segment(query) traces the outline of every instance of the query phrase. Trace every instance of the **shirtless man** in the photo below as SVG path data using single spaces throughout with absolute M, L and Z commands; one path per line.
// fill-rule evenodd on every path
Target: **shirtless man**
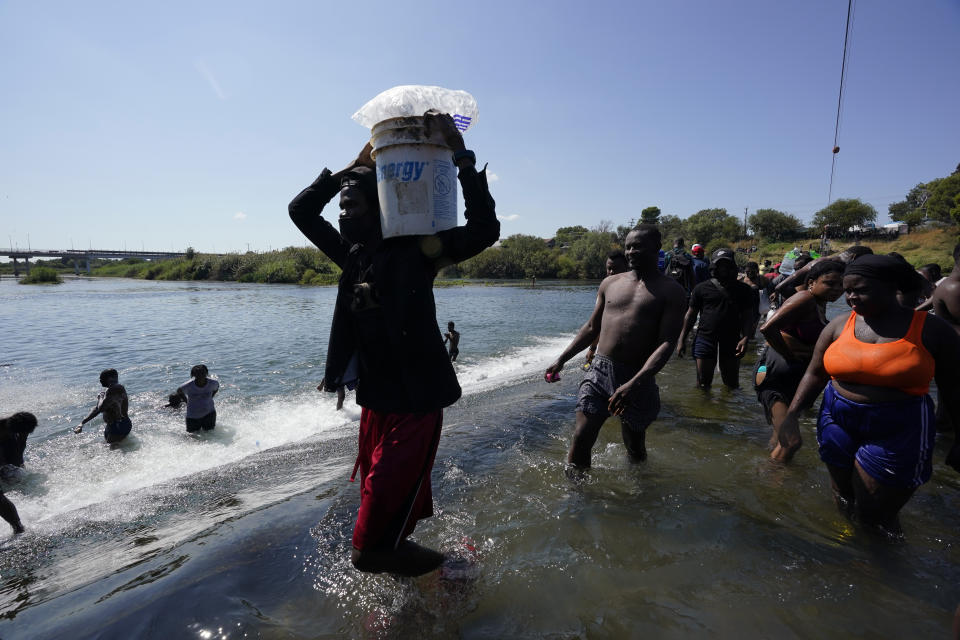
M 933 311 L 938 316 L 949 322 L 958 333 L 960 333 L 960 244 L 956 244 L 953 254 L 955 265 L 951 272 L 935 289 L 931 297 Z
M 449 343 L 449 349 L 448 354 L 451 362 L 456 361 L 459 353 L 458 347 L 460 338 L 460 333 L 454 329 L 455 325 L 453 321 L 448 321 L 448 331 L 444 335 L 444 344 Z
M 99 379 L 101 384 L 105 389 L 98 394 L 97 404 L 86 418 L 74 429 L 74 433 L 82 433 L 83 425 L 102 413 L 105 424 L 104 437 L 108 443 L 114 443 L 122 441 L 131 431 L 131 422 L 128 416 L 128 397 L 124 387 L 118 382 L 118 372 L 114 369 L 108 369 L 101 372 Z
M 960 335 L 960 243 L 954 247 L 953 256 L 956 264 L 950 274 L 937 285 L 927 302 L 917 308 L 924 311 L 929 306 L 937 316 L 946 320 Z M 950 431 L 951 422 L 944 403 L 938 400 L 937 407 L 937 428 L 939 432 Z
M 622 251 L 617 250 L 609 253 L 605 265 L 606 277 L 626 272 L 628 268 L 626 257 Z M 587 365 L 591 364 L 596 353 L 599 335 L 588 348 L 586 356 L 586 361 Z
M 686 292 L 680 284 L 658 271 L 657 262 L 662 237 L 656 226 L 643 224 L 631 231 L 626 238 L 625 250 L 629 271 L 606 278 L 600 286 L 594 310 L 573 341 L 545 371 L 547 381 L 555 378 L 565 363 L 599 337 L 598 349 L 590 370 L 581 383 L 576 408 L 576 427 L 567 462 L 578 468 L 588 468 L 591 463 L 591 451 L 605 420 L 612 414 L 620 417 L 622 437 L 632 460 L 639 461 L 646 459 L 645 430 L 658 414 L 660 405 L 655 375 L 668 361 L 677 341 L 685 308 Z

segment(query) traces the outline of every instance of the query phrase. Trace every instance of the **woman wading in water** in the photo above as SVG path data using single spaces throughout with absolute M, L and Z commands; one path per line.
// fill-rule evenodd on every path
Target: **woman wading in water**
M 779 445 L 787 449 L 799 442 L 798 416 L 826 384 L 817 427 L 820 456 L 828 468 L 839 508 L 857 515 L 860 521 L 896 538 L 902 535 L 897 514 L 917 488 L 931 478 L 935 423 L 933 403 L 928 394 L 930 380 L 936 378 L 938 389 L 953 390 L 940 396 L 952 416 L 960 416 L 960 396 L 954 391 L 960 387 L 960 338 L 950 325 L 940 318 L 900 306 L 896 295 L 917 275 L 909 265 L 888 256 L 860 256 L 846 268 L 842 284 L 852 313 L 834 319 L 822 332 L 809 365 L 779 431 Z M 956 438 L 945 462 L 960 472 L 960 438 Z M 955 433 L 960 426 L 954 419 Z
M 779 441 L 781 425 L 810 360 L 821 331 L 828 325 L 824 311 L 827 303 L 837 300 L 843 292 L 843 264 L 825 260 L 811 269 L 806 280 L 806 288 L 787 299 L 765 323 L 760 330 L 767 342 L 767 347 L 760 359 L 755 377 L 756 390 L 759 402 L 763 406 L 768 424 L 773 426 L 771 459 L 788 461 L 801 445 L 799 438 L 788 447 L 782 446 Z

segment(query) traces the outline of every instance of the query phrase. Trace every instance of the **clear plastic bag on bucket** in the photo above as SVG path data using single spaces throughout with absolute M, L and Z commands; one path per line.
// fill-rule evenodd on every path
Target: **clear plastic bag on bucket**
M 401 117 L 420 116 L 431 109 L 450 114 L 461 133 L 466 131 L 475 121 L 478 115 L 477 103 L 473 96 L 462 90 L 453 90 L 434 86 L 412 85 L 401 85 L 382 92 L 362 106 L 352 117 L 358 123 L 369 128 L 384 120 Z

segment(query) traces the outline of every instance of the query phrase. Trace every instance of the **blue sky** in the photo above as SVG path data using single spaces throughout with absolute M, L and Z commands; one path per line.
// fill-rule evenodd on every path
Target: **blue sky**
M 649 204 L 683 218 L 703 208 L 724 206 L 732 215 L 770 206 L 807 220 L 826 204 L 847 3 L 841 0 L 796 2 L 712 1 L 409 3 L 285 2 L 90 2 L 6 1 L 0 8 L 0 243 L 52 249 L 87 246 L 136 249 L 261 250 L 308 243 L 288 220 L 286 204 L 326 166 L 338 170 L 361 148 L 370 133 L 349 117 L 381 90 L 400 84 L 427 84 L 467 90 L 477 98 L 480 116 L 465 138 L 496 178 L 491 184 L 504 234 L 525 233 L 548 237 L 561 225 L 625 224 Z M 950 174 L 960 161 L 960 0 L 877 0 L 856 5 L 833 197 L 859 197 L 877 207 L 880 222 L 888 222 L 887 207 L 917 183 Z

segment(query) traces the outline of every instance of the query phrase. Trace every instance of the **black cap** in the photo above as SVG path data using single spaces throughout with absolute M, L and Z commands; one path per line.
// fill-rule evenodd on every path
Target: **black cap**
M 735 264 L 735 255 L 734 251 L 728 248 L 722 248 L 715 251 L 712 256 L 712 262 L 715 263 L 719 261 L 724 259 L 729 260 Z

